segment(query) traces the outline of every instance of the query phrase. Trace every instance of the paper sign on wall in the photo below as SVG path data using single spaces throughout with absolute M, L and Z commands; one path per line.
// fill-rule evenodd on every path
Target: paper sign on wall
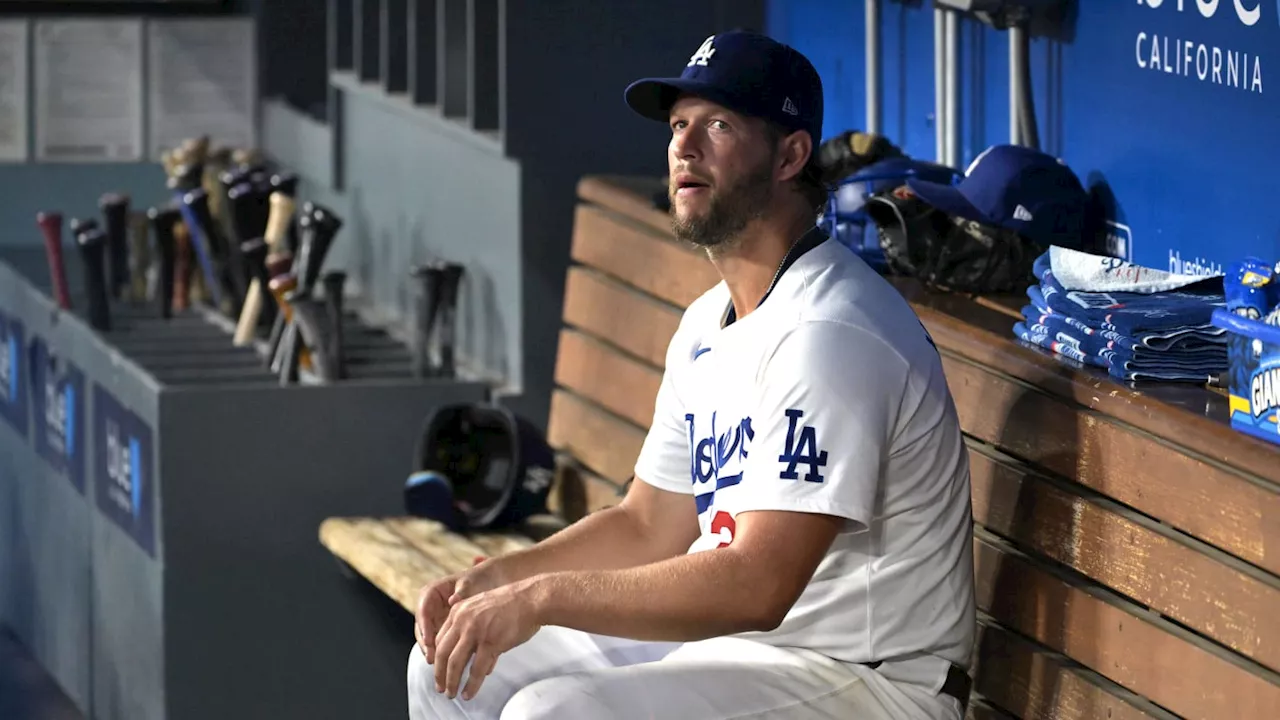
M 14 21 L 0 21 L 0 161 L 22 162 L 28 160 L 28 22 L 24 20 Z
M 246 18 L 155 20 L 148 23 L 148 97 L 150 137 L 149 148 L 153 160 L 158 160 L 163 151 L 178 147 L 186 138 L 209 135 L 214 146 L 251 147 L 256 146 L 257 55 L 253 20 Z
M 32 336 L 29 353 L 33 414 L 33 438 L 36 452 L 50 468 L 66 477 L 75 489 L 83 495 L 85 488 L 85 405 L 83 373 L 73 363 L 54 357 L 42 337 Z
M 35 114 L 36 158 L 43 161 L 102 162 L 138 161 L 142 159 L 143 134 L 142 129 L 142 20 L 102 20 L 96 19 L 42 20 L 35 23 Z
M 148 555 L 155 557 L 154 517 L 154 464 L 151 428 L 105 389 L 95 383 L 93 399 L 94 412 L 95 486 L 99 511 L 131 536 Z

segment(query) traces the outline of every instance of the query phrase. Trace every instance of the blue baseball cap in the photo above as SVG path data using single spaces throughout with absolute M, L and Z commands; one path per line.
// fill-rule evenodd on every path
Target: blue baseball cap
M 690 58 L 679 78 L 645 78 L 632 83 L 625 90 L 624 97 L 629 106 L 642 116 L 663 122 L 668 122 L 671 108 L 682 94 L 700 97 L 742 114 L 772 121 L 791 131 L 807 131 L 811 137 L 815 155 L 822 138 L 823 94 L 821 79 L 810 61 L 797 50 L 761 34 L 737 30 L 709 36 Z
M 1078 247 L 1083 239 L 1088 196 L 1075 173 L 1061 160 L 1038 150 L 1016 145 L 995 145 L 984 151 L 972 162 L 959 183 L 952 185 L 912 178 L 907 180 L 907 186 L 927 204 L 948 214 L 1015 231 L 1038 244 Z

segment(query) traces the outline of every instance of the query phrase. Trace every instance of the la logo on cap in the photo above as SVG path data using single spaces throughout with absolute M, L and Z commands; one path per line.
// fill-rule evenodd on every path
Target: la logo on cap
M 686 67 L 691 67 L 695 65 L 703 66 L 707 66 L 709 60 L 716 52 L 713 45 L 714 35 L 708 37 L 691 57 Z

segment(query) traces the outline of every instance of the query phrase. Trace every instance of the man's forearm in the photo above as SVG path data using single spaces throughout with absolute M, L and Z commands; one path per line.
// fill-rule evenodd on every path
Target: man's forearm
M 700 552 L 627 569 L 558 572 L 531 578 L 525 582 L 542 624 L 562 626 L 591 633 L 649 641 L 689 642 L 724 635 L 772 629 L 781 621 L 781 601 L 771 587 L 761 587 L 754 582 L 745 557 L 728 549 Z
M 574 569 L 589 570 L 607 570 L 632 567 L 653 562 L 670 557 L 674 552 L 657 541 L 622 507 L 611 507 L 591 514 L 534 546 L 496 559 L 501 574 L 506 582 L 514 582 L 542 574 Z

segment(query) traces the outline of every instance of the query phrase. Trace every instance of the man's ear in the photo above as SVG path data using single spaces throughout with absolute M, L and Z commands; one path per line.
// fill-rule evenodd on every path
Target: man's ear
M 779 179 L 784 182 L 789 181 L 799 176 L 805 167 L 814 149 L 812 140 L 807 132 L 801 131 L 796 131 L 782 138 L 777 156 Z

